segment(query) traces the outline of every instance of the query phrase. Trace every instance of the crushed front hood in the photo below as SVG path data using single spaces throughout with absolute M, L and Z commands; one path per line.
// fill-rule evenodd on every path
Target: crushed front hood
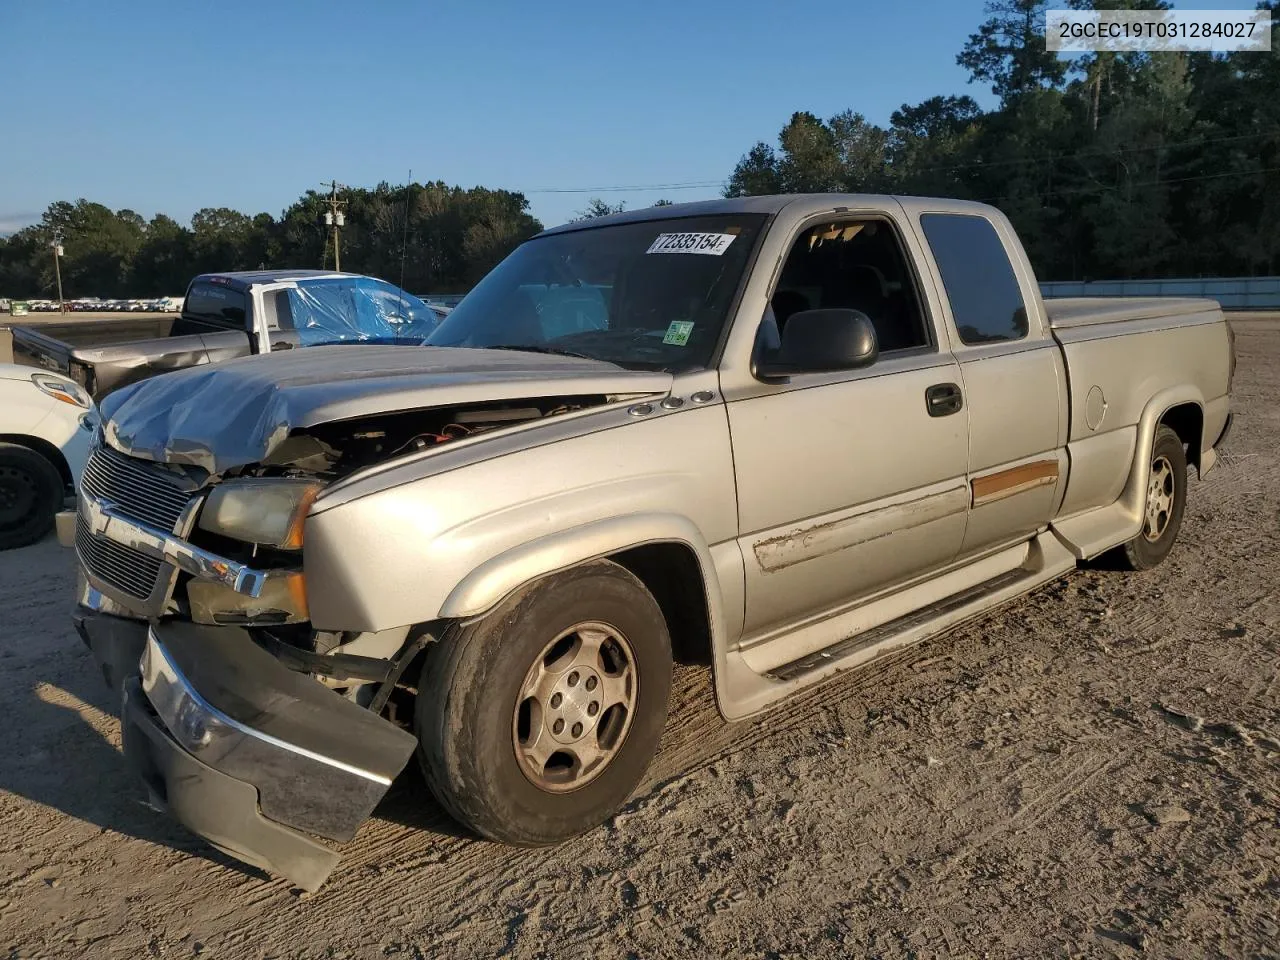
M 497 401 L 571 396 L 655 394 L 669 391 L 672 380 L 670 374 L 627 370 L 603 361 L 516 351 L 404 346 L 342 345 L 278 353 L 195 367 L 144 380 L 108 395 L 101 403 L 106 440 L 117 450 L 138 458 L 196 466 L 217 473 L 264 460 L 294 429 L 384 413 Z

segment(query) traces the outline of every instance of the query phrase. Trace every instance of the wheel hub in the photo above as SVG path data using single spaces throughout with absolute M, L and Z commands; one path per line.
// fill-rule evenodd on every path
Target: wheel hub
M 627 734 L 635 710 L 637 689 L 634 653 L 627 638 L 613 626 L 598 622 L 583 622 L 563 632 L 548 643 L 528 671 L 517 700 L 513 720 L 513 746 L 523 774 L 538 787 L 549 792 L 568 792 L 580 788 L 600 774 L 617 754 Z
M 561 744 L 573 744 L 589 735 L 595 728 L 600 714 L 600 679 L 596 671 L 585 666 L 564 673 L 553 687 L 547 707 L 545 722 L 554 738 Z
M 37 501 L 35 480 L 24 471 L 11 467 L 0 467 L 0 527 L 7 527 L 23 523 Z
M 1158 541 L 1168 527 L 1174 506 L 1175 488 L 1173 468 L 1167 457 L 1161 456 L 1154 459 L 1149 479 L 1144 517 L 1143 536 L 1150 542 Z

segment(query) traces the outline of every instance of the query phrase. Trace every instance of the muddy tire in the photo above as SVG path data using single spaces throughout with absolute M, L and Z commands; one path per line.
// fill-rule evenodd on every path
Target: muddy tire
M 595 561 L 530 584 L 485 618 L 455 629 L 429 651 L 419 686 L 415 716 L 421 765 L 431 791 L 454 818 L 484 837 L 518 846 L 547 846 L 590 831 L 618 810 L 638 784 L 653 757 L 666 720 L 672 665 L 670 637 L 658 603 L 634 575 L 613 562 Z
M 56 514 L 62 505 L 64 485 L 57 468 L 42 455 L 22 445 L 0 443 L 0 551 L 24 546 L 40 540 L 53 528 Z
M 1182 522 L 1187 490 L 1187 461 L 1182 441 L 1171 428 L 1161 425 L 1157 430 L 1152 451 L 1142 528 L 1139 535 L 1114 551 L 1114 560 L 1123 569 L 1138 571 L 1151 569 L 1163 561 L 1173 547 Z

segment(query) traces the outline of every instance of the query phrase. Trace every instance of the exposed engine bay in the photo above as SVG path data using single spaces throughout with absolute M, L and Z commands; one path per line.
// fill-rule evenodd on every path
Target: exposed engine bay
M 389 413 L 297 429 L 275 447 L 264 462 L 249 464 L 212 476 L 194 467 L 179 468 L 189 475 L 202 474 L 200 485 L 213 490 L 225 483 L 277 478 L 329 483 L 375 464 L 430 450 L 446 444 L 608 403 L 617 398 L 606 394 L 512 400 Z M 281 579 L 269 579 L 260 597 L 251 600 L 215 583 L 198 581 L 185 574 L 178 577 L 173 596 L 174 611 L 199 623 L 253 627 L 275 626 L 275 640 L 287 647 L 324 653 L 350 639 L 315 635 L 308 624 L 305 591 L 298 571 L 299 553 L 293 549 L 227 536 L 200 523 L 189 534 L 192 543 Z M 212 493 L 205 508 L 206 514 L 217 494 Z
M 246 467 L 236 475 L 277 476 L 300 473 L 331 481 L 368 466 L 495 430 L 601 405 L 611 398 L 599 395 L 533 399 L 381 414 L 352 421 L 340 421 L 295 430 L 260 464 Z

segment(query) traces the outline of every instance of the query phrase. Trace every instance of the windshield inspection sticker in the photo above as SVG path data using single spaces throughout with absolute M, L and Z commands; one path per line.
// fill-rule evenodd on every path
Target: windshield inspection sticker
M 689 321 L 672 321 L 669 326 L 662 340 L 662 344 L 685 346 L 694 328 L 694 323 Z
M 659 235 L 647 250 L 646 254 L 696 254 L 722 256 L 735 238 L 734 234 L 718 233 L 665 233 Z

